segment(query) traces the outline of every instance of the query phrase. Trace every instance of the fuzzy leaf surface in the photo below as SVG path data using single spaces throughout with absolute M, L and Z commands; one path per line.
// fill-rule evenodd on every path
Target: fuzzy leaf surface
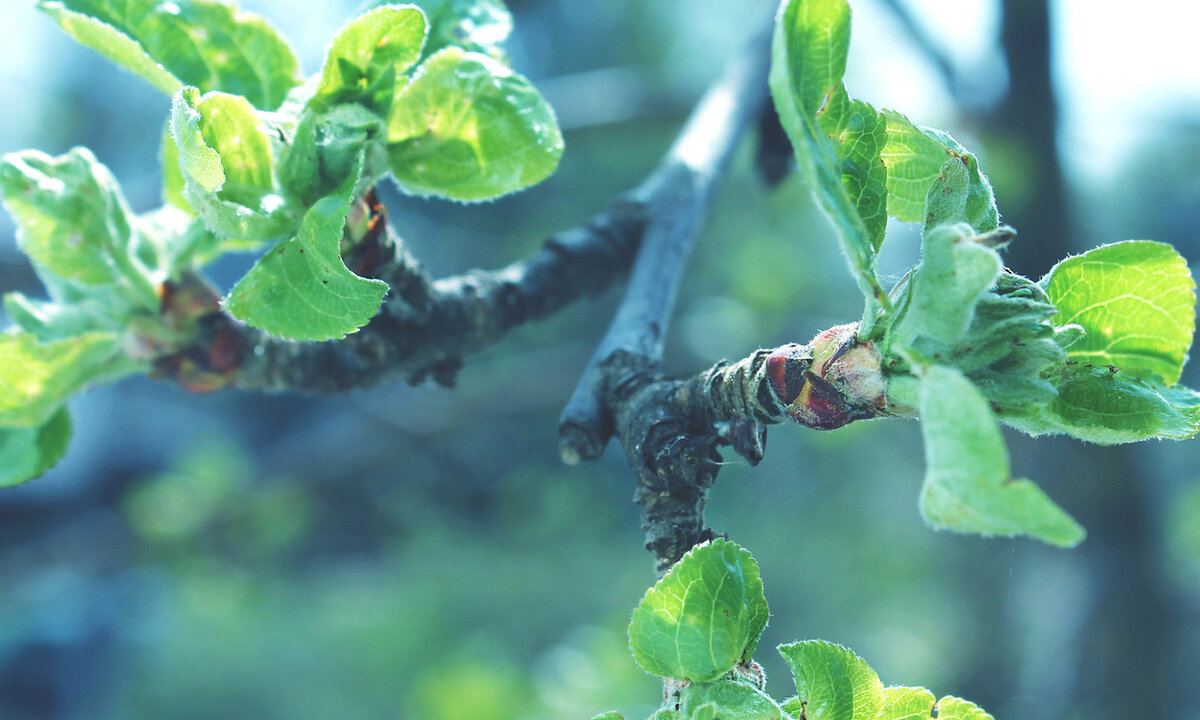
M 55 465 L 65 453 L 71 436 L 71 422 L 67 409 L 63 405 L 42 424 L 32 427 L 0 427 L 0 488 L 13 486 L 39 476 Z
M 347 269 L 340 256 L 340 246 L 347 212 L 360 174 L 356 171 L 332 194 L 321 199 L 308 210 L 301 223 L 297 235 L 279 243 L 257 262 L 233 289 L 224 305 L 238 319 L 273 334 L 295 340 L 326 340 L 344 337 L 366 324 L 377 312 L 388 287 L 384 281 L 359 277 Z
M 744 681 L 724 678 L 712 683 L 699 683 L 690 685 L 681 691 L 680 715 L 689 720 L 782 720 L 782 710 L 776 702 L 760 689 Z
M 404 192 L 416 195 L 432 195 L 460 201 L 478 201 L 498 197 L 538 183 L 555 171 L 564 146 L 554 113 L 543 97 L 525 78 L 485 55 L 452 47 L 441 50 L 424 62 L 416 72 L 411 83 L 397 94 L 388 121 L 388 154 L 391 170 Z
M 95 332 L 48 343 L 39 343 L 32 334 L 0 334 L 0 426 L 40 427 L 63 405 L 67 397 L 90 382 L 114 378 L 135 371 L 138 366 L 126 357 L 122 351 L 119 336 L 113 333 Z
M 883 704 L 884 690 L 878 676 L 864 660 L 848 649 L 836 644 L 823 641 L 804 641 L 780 646 L 778 650 L 793 672 L 798 694 L 785 708 L 803 707 L 803 711 L 808 720 L 875 720 Z
M 752 655 L 769 615 L 757 564 L 750 553 L 734 543 L 719 538 L 691 549 L 645 596 L 633 613 L 629 628 L 630 647 L 638 664 L 651 674 L 703 683 L 715 680 Z
M 773 40 L 770 86 L 776 110 L 791 141 L 802 172 L 820 204 L 837 229 L 841 247 L 852 272 L 868 303 L 863 323 L 873 322 L 875 307 L 886 302 L 886 296 L 875 274 L 875 258 L 886 220 L 886 168 L 878 155 L 886 143 L 886 126 L 871 106 L 848 98 L 842 85 L 850 37 L 850 9 L 846 0 L 785 0 L 778 17 Z
M 186 84 L 208 91 L 216 90 L 243 96 L 259 109 L 274 110 L 298 80 L 298 63 L 289 45 L 260 17 L 214 0 L 44 0 L 38 6 L 77 40 L 147 79 L 157 88 L 169 94 Z
M 1155 379 L 1167 385 L 1177 383 L 1193 338 L 1195 319 L 1195 284 L 1184 258 L 1170 245 L 1151 241 L 1127 241 L 1100 247 L 1059 262 L 1042 282 L 1051 301 L 1059 311 L 1054 324 L 1078 323 L 1087 333 L 1069 348 L 1068 353 L 1072 360 L 1097 365 L 1111 365 L 1142 378 Z
M 1067 434 L 1078 439 L 1105 445 L 1128 443 L 1154 438 L 1187 439 L 1200 433 L 1200 393 L 1181 385 L 1167 387 L 1154 380 L 1144 380 L 1122 372 L 1112 372 L 1108 368 L 1083 365 L 1067 365 L 1058 384 L 1056 397 L 1036 413 L 1027 417 L 1005 418 L 1006 422 L 1030 434 Z
M 1029 479 L 1012 479 L 1008 456 L 1001 433 L 986 399 L 962 373 L 950 367 L 932 366 L 925 370 L 920 380 L 919 405 L 927 468 L 920 499 L 921 513 L 932 526 L 961 532 L 1004 536 L 1027 535 L 1058 546 L 1071 547 L 1084 540 L 1084 530 Z
M 390 78 L 391 84 L 381 89 L 389 105 L 394 92 L 395 78 L 407 70 L 419 59 L 427 31 L 425 17 L 420 9 L 412 5 L 386 5 L 368 11 L 353 19 L 337 33 L 331 44 L 313 102 L 323 107 L 338 102 L 355 102 L 371 94 L 381 79 Z
M 57 277 L 82 286 L 109 286 L 120 289 L 135 304 L 156 306 L 155 283 L 148 268 L 136 259 L 138 237 L 131 224 L 131 212 L 116 181 L 87 149 L 77 148 L 56 159 L 35 150 L 6 155 L 0 163 L 0 187 L 6 207 L 17 223 L 18 244 L 40 270 L 43 277 Z
M 903 221 L 939 224 L 947 220 L 941 219 L 930 223 L 926 214 L 926 201 L 931 188 L 943 171 L 943 167 L 949 159 L 958 159 L 968 172 L 967 192 L 963 202 L 964 220 L 978 232 L 987 232 L 998 226 L 999 216 L 991 186 L 979 169 L 977 160 L 950 135 L 942 131 L 917 125 L 900 113 L 890 110 L 883 110 L 887 128 L 887 142 L 880 155 L 887 168 L 887 205 L 889 214 Z
M 183 193 L 187 203 L 198 212 L 211 231 L 227 240 L 227 248 L 237 250 L 252 249 L 287 232 L 292 224 L 285 211 L 283 199 L 275 191 L 272 150 L 266 131 L 250 104 L 243 98 L 222 93 L 210 93 L 201 97 L 195 88 L 187 87 L 176 93 L 172 103 L 171 131 L 183 180 Z

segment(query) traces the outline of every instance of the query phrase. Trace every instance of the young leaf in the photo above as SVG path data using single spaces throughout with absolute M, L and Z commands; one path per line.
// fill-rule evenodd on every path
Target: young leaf
M 394 92 L 395 77 L 405 71 L 419 59 L 426 35 L 426 20 L 421 10 L 414 6 L 387 5 L 369 11 L 355 18 L 339 31 L 332 41 L 313 102 L 321 109 L 337 103 L 358 102 L 370 97 L 369 92 L 385 74 L 392 79 L 391 84 L 381 90 L 385 103 L 379 110 L 386 113 Z
M 882 708 L 879 713 L 878 720 L 930 720 L 935 703 L 934 695 L 924 688 L 916 687 L 891 686 L 885 688 Z
M 1144 380 L 1122 372 L 1112 372 L 1108 368 L 1083 365 L 1070 365 L 1065 367 L 1054 398 L 1029 415 L 1003 418 L 1005 422 L 1032 435 L 1064 433 L 1081 440 L 1105 445 L 1127 443 L 1153 438 L 1188 439 L 1200 432 L 1200 393 L 1180 385 L 1167 387 L 1153 380 Z
M 1072 360 L 1099 365 L 1112 365 L 1134 375 L 1172 385 L 1178 381 L 1193 338 L 1195 318 L 1195 284 L 1184 258 L 1170 245 L 1148 241 L 1128 241 L 1100 247 L 1059 262 L 1041 282 L 1058 313 L 1054 320 L 1056 326 L 1075 322 L 1086 330 L 1084 337 L 1069 348 L 1068 353 Z
M 171 130 L 184 183 L 183 193 L 187 203 L 199 213 L 210 230 L 227 239 L 229 249 L 251 249 L 287 233 L 293 224 L 282 199 L 275 191 L 271 146 L 265 130 L 250 104 L 243 98 L 222 93 L 210 93 L 202 97 L 195 88 L 188 87 L 176 92 L 172 104 Z
M 888 302 L 875 273 L 875 258 L 886 219 L 886 169 L 878 155 L 886 141 L 885 126 L 873 108 L 862 102 L 850 101 L 842 85 L 849 42 L 850 10 L 847 0 L 784 0 L 777 22 L 773 42 L 770 87 L 778 115 L 793 144 L 798 163 L 822 207 L 837 227 L 842 249 L 867 301 L 863 332 L 869 335 L 875 308 Z
M 31 427 L 0 427 L 0 488 L 10 487 L 39 476 L 55 465 L 65 453 L 71 436 L 71 421 L 66 407 L 62 406 L 55 412 L 43 424 Z
M 46 423 L 63 404 L 67 397 L 90 382 L 111 379 L 136 371 L 139 367 L 123 354 L 119 336 L 113 333 L 95 332 L 42 344 L 32 334 L 0 334 L 0 426 L 38 427 Z
M 266 110 L 277 109 L 289 90 L 297 84 L 298 63 L 288 44 L 260 17 L 215 0 L 42 0 L 38 6 L 79 42 L 90 47 L 147 79 L 157 88 L 169 94 L 188 84 L 206 91 L 218 90 L 245 97 L 256 107 Z
M 5 205 L 18 224 L 18 243 L 43 274 L 58 277 L 80 285 L 119 287 L 135 305 L 157 307 L 156 281 L 150 272 L 136 257 L 139 239 L 131 224 L 131 213 L 116 181 L 87 149 L 77 148 L 56 159 L 34 150 L 6 155 L 0 163 L 0 187 Z
M 793 672 L 798 693 L 798 697 L 784 706 L 794 714 L 797 705 L 807 720 L 875 720 L 884 702 L 884 689 L 877 675 L 862 658 L 842 646 L 823 641 L 805 641 L 780 646 L 778 650 Z
M 615 711 L 606 711 L 608 712 L 601 713 L 593 717 L 592 720 L 624 720 L 623 716 Z
M 459 47 L 467 51 L 484 53 L 497 58 L 500 54 L 499 45 L 505 41 L 512 31 L 512 17 L 501 0 L 416 0 L 424 11 L 431 29 L 422 55 L 427 57 L 446 47 Z
M 1001 273 L 1002 263 L 997 253 L 976 240 L 970 226 L 964 223 L 956 223 L 927 229 L 922 240 L 922 259 L 912 279 L 909 306 L 896 331 L 899 341 L 906 342 L 923 335 L 950 346 L 964 339 L 974 318 L 976 306 Z M 941 185 L 935 184 L 932 194 Z
M 476 201 L 490 199 L 525 188 L 546 178 L 556 168 L 564 145 L 553 111 L 529 81 L 487 56 L 447 47 L 421 64 L 411 83 L 397 94 L 388 122 L 388 155 L 393 174 L 404 191 L 416 195 L 433 195 L 461 201 Z
M 999 217 L 990 183 L 980 171 L 976 159 L 951 136 L 939 130 L 916 125 L 903 115 L 891 110 L 883 110 L 887 125 L 887 142 L 880 156 L 887 167 L 887 213 L 907 222 L 927 222 L 926 203 L 930 188 L 943 172 L 943 167 L 949 159 L 959 159 L 968 172 L 967 193 L 964 203 L 965 219 L 977 232 L 986 232 L 998 227 Z
M 359 173 L 355 172 L 343 182 L 336 192 L 318 201 L 304 216 L 297 235 L 276 245 L 238 282 L 225 302 L 226 308 L 238 319 L 268 332 L 294 340 L 328 340 L 342 337 L 365 325 L 377 312 L 388 287 L 384 281 L 359 277 L 346 268 L 339 253 L 346 215 L 357 185 Z
M 973 703 L 953 696 L 947 696 L 939 699 L 935 707 L 937 720 L 994 720 L 993 716 L 983 710 Z
M 292 138 L 284 153 L 280 168 L 281 184 L 307 207 L 337 189 L 364 162 L 362 171 L 369 184 L 386 171 L 387 161 L 385 146 L 386 125 L 378 115 L 358 103 L 336 105 L 328 111 L 307 110 L 303 113 Z
M 680 714 L 685 718 L 694 719 L 710 718 L 714 720 L 782 720 L 782 708 L 764 692 L 748 682 L 727 678 L 723 678 L 713 683 L 695 683 L 687 686 L 681 690 Z
M 650 674 L 699 682 L 711 682 L 728 672 L 739 662 L 751 657 L 767 621 L 768 611 L 757 564 L 750 553 L 734 543 L 719 538 L 693 548 L 645 595 L 633 614 L 629 628 L 630 647 L 638 664 Z
M 1012 478 L 1003 439 L 986 399 L 962 373 L 950 367 L 930 366 L 922 372 L 919 391 L 919 404 L 927 467 L 926 476 L 920 499 L 921 513 L 932 526 L 964 532 L 1005 536 L 1028 535 L 1058 546 L 1072 547 L 1084 539 L 1084 530 L 1029 480 Z

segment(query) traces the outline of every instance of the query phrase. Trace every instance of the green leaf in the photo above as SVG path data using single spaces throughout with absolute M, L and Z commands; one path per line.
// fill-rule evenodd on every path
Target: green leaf
M 795 714 L 794 709 L 798 704 L 807 720 L 875 720 L 883 704 L 884 689 L 877 675 L 864 660 L 848 649 L 832 643 L 814 640 L 781 645 L 778 650 L 793 672 L 799 697 L 784 706 Z
M 609 711 L 597 715 L 592 718 L 592 720 L 624 720 L 623 716 L 615 711 Z
M 65 453 L 71 436 L 71 420 L 64 405 L 53 413 L 43 424 L 32 427 L 0 427 L 0 488 L 13 486 L 39 476 L 55 465 Z
M 18 244 L 40 270 L 43 277 L 55 276 L 80 285 L 117 287 L 134 306 L 157 307 L 156 278 L 136 257 L 140 240 L 131 225 L 131 213 L 115 179 L 87 149 L 77 148 L 56 159 L 36 151 L 25 151 L 4 156 L 0 163 L 0 187 L 6 207 L 18 224 Z
M 552 109 L 528 81 L 488 56 L 448 47 L 428 59 L 416 72 L 411 83 L 397 94 L 388 122 L 388 155 L 393 174 L 404 192 L 417 195 L 433 195 L 461 201 L 487 200 L 525 188 L 544 179 L 556 169 L 564 144 Z
M 298 80 L 298 63 L 289 46 L 262 18 L 214 0 L 44 0 L 38 5 L 74 38 L 147 79 L 153 86 L 169 94 L 188 84 L 206 91 L 218 90 L 247 98 L 257 108 L 268 110 L 277 108 Z
M 730 671 L 736 664 L 751 657 L 767 621 L 768 611 L 757 564 L 750 553 L 734 543 L 719 538 L 693 548 L 645 595 L 633 614 L 629 628 L 630 647 L 638 664 L 650 674 L 709 683 Z
M 1099 365 L 1112 365 L 1134 375 L 1172 385 L 1178 381 L 1193 338 L 1195 319 L 1195 284 L 1184 258 L 1170 245 L 1148 241 L 1128 241 L 1100 247 L 1059 262 L 1041 282 L 1059 314 L 1053 320 L 1058 326 L 1076 322 L 1086 330 L 1086 335 L 1067 350 L 1071 360 Z
M 326 340 L 344 337 L 366 324 L 377 312 L 388 287 L 384 281 L 359 277 L 346 268 L 339 253 L 346 215 L 360 175 L 356 171 L 332 194 L 318 201 L 304 216 L 297 235 L 273 247 L 236 285 L 225 302 L 225 307 L 238 319 L 268 332 L 294 340 Z
M 0 335 L 0 426 L 38 427 L 46 423 L 63 404 L 67 397 L 90 382 L 111 379 L 136 371 L 139 367 L 122 353 L 120 338 L 114 333 L 94 332 L 50 343 L 39 343 L 33 335 L 23 333 Z
M 1188 439 L 1200 432 L 1200 393 L 1180 385 L 1167 387 L 1153 380 L 1145 380 L 1120 372 L 1115 373 L 1106 368 L 1082 365 L 1065 366 L 1054 399 L 1029 414 L 1003 418 L 1005 422 L 1032 435 L 1065 433 L 1078 439 L 1105 445 L 1136 442 L 1152 438 Z
M 284 153 L 280 168 L 281 184 L 306 206 L 335 191 L 352 174 L 358 172 L 359 163 L 365 161 L 362 172 L 366 183 L 373 184 L 374 180 L 386 171 L 387 161 L 385 145 L 386 125 L 378 115 L 359 104 L 341 104 L 327 111 L 308 110 L 302 114 L 291 141 Z
M 375 90 L 380 88 L 383 105 L 376 109 L 386 113 L 394 92 L 395 78 L 415 63 L 420 57 L 426 34 L 425 17 L 419 8 L 411 5 L 389 5 L 371 10 L 353 19 L 339 31 L 332 41 L 313 102 L 322 109 L 338 103 L 357 102 L 376 96 Z M 377 88 L 379 81 L 385 77 L 391 80 L 385 87 Z M 369 101 L 368 106 L 377 104 Z
M 953 345 L 965 338 L 974 318 L 976 307 L 986 292 L 993 286 L 1002 269 L 1002 263 L 997 253 L 976 238 L 970 226 L 964 222 L 927 229 L 922 240 L 922 258 L 912 279 L 909 304 L 896 332 L 899 340 L 906 343 L 919 336 L 927 336 L 947 345 Z
M 926 211 L 927 198 L 933 185 L 943 173 L 943 169 L 949 159 L 958 159 L 968 172 L 967 192 L 963 202 L 964 217 L 953 219 L 966 221 L 978 232 L 986 232 L 998 227 L 999 217 L 990 183 L 980 171 L 977 160 L 950 135 L 942 131 L 917 125 L 900 113 L 890 110 L 883 110 L 887 125 L 887 142 L 880 155 L 887 168 L 887 205 L 889 214 L 907 222 L 925 222 L 930 225 L 940 224 L 946 220 L 929 221 Z
M 1003 439 L 986 399 L 962 373 L 950 367 L 930 366 L 920 376 L 919 407 L 926 454 L 927 472 L 920 500 L 922 514 L 932 526 L 956 531 L 1001 536 L 1028 535 L 1052 544 L 1068 547 L 1078 544 L 1084 537 L 1083 529 L 1029 480 L 1012 478 Z
M 936 708 L 937 720 L 994 720 L 993 716 L 983 710 L 973 703 L 953 696 L 946 696 L 937 701 Z
M 878 156 L 886 141 L 886 126 L 874 109 L 860 101 L 850 101 L 841 83 L 849 45 L 850 9 L 846 0 L 785 0 L 777 22 L 773 41 L 770 87 L 779 117 L 792 142 L 799 166 L 821 205 L 836 227 L 845 257 L 867 301 L 862 332 L 869 335 L 877 306 L 887 306 L 887 297 L 875 274 L 875 259 L 886 221 L 886 168 Z
M 782 720 L 782 710 L 778 704 L 760 689 L 745 681 L 724 678 L 712 683 L 694 683 L 682 689 L 680 695 L 680 715 L 690 720 L 712 719 L 717 720 Z
M 188 87 L 176 92 L 172 104 L 171 130 L 184 183 L 183 193 L 187 203 L 198 212 L 209 229 L 231 242 L 225 243 L 229 249 L 252 249 L 288 233 L 295 225 L 283 198 L 276 191 L 272 170 L 273 160 L 270 142 L 266 130 L 250 104 L 243 98 L 222 93 L 210 93 L 202 97 L 195 88 Z
M 934 695 L 923 687 L 912 687 L 892 686 L 884 689 L 883 705 L 877 720 L 930 720 L 935 703 Z
M 512 30 L 512 17 L 502 0 L 417 0 L 417 4 L 424 10 L 430 29 L 423 55 L 427 57 L 446 47 L 454 46 L 469 51 L 480 52 L 499 58 L 500 54 L 499 46 L 506 40 Z

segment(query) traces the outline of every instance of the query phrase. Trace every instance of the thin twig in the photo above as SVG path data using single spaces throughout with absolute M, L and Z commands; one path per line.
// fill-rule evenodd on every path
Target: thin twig
M 768 98 L 767 81 L 773 20 L 756 35 L 699 102 L 677 140 L 653 174 L 631 194 L 635 201 L 647 209 L 647 224 L 626 294 L 604 338 L 600 343 L 560 419 L 561 455 L 568 464 L 600 456 L 614 430 L 614 414 L 605 407 L 604 394 L 621 382 L 617 375 L 647 371 L 659 363 L 678 288 L 712 195 L 735 150 L 747 130 L 755 124 Z M 626 365 L 616 373 L 616 364 Z

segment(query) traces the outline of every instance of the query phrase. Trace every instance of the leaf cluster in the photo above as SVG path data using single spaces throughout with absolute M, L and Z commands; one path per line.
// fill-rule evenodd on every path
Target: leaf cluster
M 970 702 L 953 697 L 938 698 L 921 687 L 885 687 L 867 663 L 851 651 L 833 643 L 814 640 L 783 644 L 777 649 L 793 672 L 797 694 L 780 703 L 765 692 L 766 679 L 752 657 L 769 615 L 757 563 L 749 552 L 731 541 L 717 539 L 693 548 L 647 593 L 634 611 L 629 627 L 630 646 L 636 661 L 647 672 L 667 678 L 668 697 L 651 720 L 715 720 L 720 717 L 741 720 L 902 720 L 933 717 L 957 720 L 991 720 L 991 716 Z M 620 720 L 621 715 L 609 711 L 592 720 Z
M 511 70 L 499 46 L 511 30 L 511 18 L 499 0 L 445 0 L 376 6 L 353 19 L 333 35 L 321 72 L 305 78 L 289 43 L 263 19 L 220 0 L 44 0 L 38 6 L 72 36 L 170 95 L 170 115 L 162 139 L 164 207 L 148 213 L 134 213 L 111 173 L 85 148 L 54 158 L 31 149 L 0 158 L 0 194 L 18 226 L 18 241 L 48 290 L 48 301 L 10 293 L 4 301 L 15 326 L 0 338 L 0 451 L 13 459 L 0 469 L 0 485 L 14 484 L 41 473 L 60 458 L 70 433 L 64 400 L 85 385 L 148 370 L 150 362 L 187 345 L 204 314 L 218 310 L 215 296 L 180 313 L 168 306 L 166 287 L 223 254 L 250 251 L 264 253 L 221 303 L 239 321 L 294 340 L 330 340 L 355 332 L 375 315 L 388 289 L 385 281 L 358 276 L 345 266 L 341 254 L 361 240 L 361 229 L 346 224 L 350 206 L 368 189 L 389 176 L 407 193 L 471 203 L 494 198 L 540 182 L 556 168 L 563 142 L 552 110 L 528 80 Z
M 1016 234 L 1000 222 L 994 194 L 975 157 L 945 132 L 920 126 L 894 110 L 878 111 L 848 95 L 843 80 L 849 43 L 850 9 L 847 0 L 782 0 L 774 37 L 771 87 L 777 112 L 792 142 L 800 168 L 819 203 L 837 228 L 843 252 L 866 302 L 856 339 L 878 349 L 886 382 L 889 414 L 921 417 L 928 469 L 921 495 L 922 513 L 932 526 L 991 535 L 1028 535 L 1066 547 L 1082 541 L 1084 530 L 1029 480 L 1013 478 L 997 420 L 1032 434 L 1059 433 L 1103 445 L 1154 438 L 1190 438 L 1200 431 L 1200 394 L 1177 384 L 1193 338 L 1195 285 L 1184 260 L 1171 246 L 1147 241 L 1118 242 L 1063 261 L 1037 282 L 1005 270 L 999 252 Z M 921 259 L 889 293 L 884 294 L 874 268 L 889 217 L 923 224 Z

